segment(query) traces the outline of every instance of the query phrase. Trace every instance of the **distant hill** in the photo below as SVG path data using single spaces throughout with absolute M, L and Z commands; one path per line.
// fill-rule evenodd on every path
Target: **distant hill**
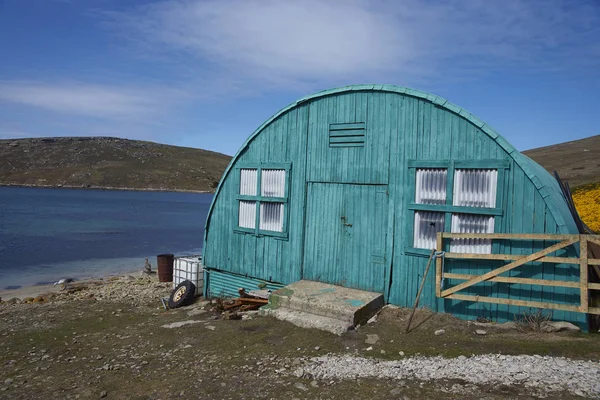
M 150 142 L 107 137 L 61 137 L 56 138 L 7 139 L 0 141 L 0 185 L 107 188 L 147 190 L 200 191 L 213 192 L 231 158 L 223 154 L 200 149 L 166 145 Z M 600 135 L 583 139 L 529 150 L 522 152 L 551 172 L 557 170 L 561 177 L 573 188 L 587 184 L 600 182 Z
M 587 184 L 600 182 L 600 134 L 587 138 L 553 145 L 524 151 L 523 153 L 541 165 L 551 173 L 556 170 L 562 179 L 568 182 L 572 189 L 579 186 Z
M 230 156 L 206 150 L 166 145 L 150 142 L 107 137 L 61 137 L 59 138 L 41 138 L 0 140 L 0 185 L 106 188 L 185 191 L 213 191 L 230 160 Z

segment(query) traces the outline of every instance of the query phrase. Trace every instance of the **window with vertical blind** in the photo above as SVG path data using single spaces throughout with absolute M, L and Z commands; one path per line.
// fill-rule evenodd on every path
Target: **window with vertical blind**
M 267 164 L 262 164 L 258 166 L 246 166 L 238 168 L 239 186 L 239 193 L 237 198 L 238 216 L 235 231 L 260 235 L 287 237 L 287 230 L 286 215 L 288 203 L 289 178 L 290 164 L 275 165 Z
M 413 172 L 415 190 L 413 200 L 407 208 L 414 213 L 413 217 L 412 234 L 413 239 L 412 248 L 419 249 L 432 249 L 436 248 L 437 233 L 444 231 L 459 233 L 494 233 L 495 216 L 502 215 L 502 210 L 498 206 L 498 195 L 499 172 L 508 167 L 508 162 L 501 160 L 492 160 L 488 161 L 466 162 L 436 161 L 432 162 L 422 161 L 409 162 L 409 167 Z M 457 239 L 450 242 L 450 252 L 491 254 L 491 239 Z M 480 168 L 486 164 L 490 164 L 490 168 Z

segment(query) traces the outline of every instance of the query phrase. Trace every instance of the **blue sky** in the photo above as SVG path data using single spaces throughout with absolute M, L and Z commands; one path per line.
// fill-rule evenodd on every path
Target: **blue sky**
M 232 155 L 260 123 L 299 97 L 327 88 L 360 83 L 397 84 L 435 93 L 465 108 L 489 124 L 520 150 L 552 144 L 600 134 L 600 1 L 596 0 L 463 0 L 459 1 L 373 0 L 0 0 L 0 138 L 51 136 L 114 136 L 208 149 Z

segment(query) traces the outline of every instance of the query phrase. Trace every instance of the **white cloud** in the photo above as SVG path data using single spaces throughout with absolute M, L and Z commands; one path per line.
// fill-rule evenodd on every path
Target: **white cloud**
M 299 86 L 341 82 L 388 81 L 401 83 L 414 80 L 461 78 L 483 75 L 514 67 L 522 72 L 554 71 L 562 72 L 580 68 L 599 67 L 600 51 L 597 43 L 600 36 L 600 12 L 594 0 L 573 2 L 565 0 L 539 1 L 506 0 L 501 2 L 482 0 L 466 0 L 457 2 L 433 1 L 302 0 L 294 1 L 262 0 L 164 0 L 119 13 L 111 13 L 112 27 L 117 26 L 137 49 L 153 56 L 165 55 L 190 67 L 195 65 L 202 70 L 206 81 L 231 79 L 243 87 L 254 86 L 258 83 L 270 86 L 290 85 Z
M 148 88 L 131 88 L 116 86 L 79 83 L 71 83 L 50 84 L 35 82 L 0 82 L 0 101 L 15 103 L 41 108 L 46 110 L 92 117 L 115 119 L 132 119 L 139 118 L 159 112 L 169 101 L 169 96 L 175 98 L 175 93 L 165 89 L 155 90 Z

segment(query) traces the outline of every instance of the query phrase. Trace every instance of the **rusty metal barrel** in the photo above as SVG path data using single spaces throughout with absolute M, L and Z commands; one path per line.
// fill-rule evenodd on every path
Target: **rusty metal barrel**
M 159 282 L 173 282 L 173 278 L 174 254 L 162 254 L 157 256 L 157 262 L 158 274 Z

